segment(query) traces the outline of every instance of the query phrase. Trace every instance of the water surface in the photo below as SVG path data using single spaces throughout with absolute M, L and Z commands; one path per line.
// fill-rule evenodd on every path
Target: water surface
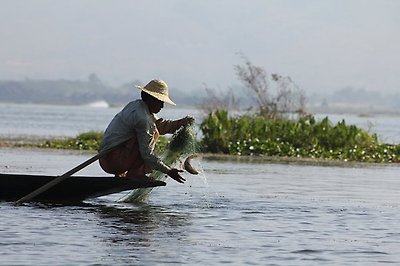
M 123 193 L 90 200 L 78 205 L 58 205 L 31 203 L 18 206 L 8 202 L 1 202 L 0 237 L 0 265 L 153 265 L 170 263 L 184 265 L 228 264 L 239 265 L 361 265 L 400 264 L 400 241 L 399 166 L 384 166 L 330 167 L 260 163 L 225 162 L 200 160 L 204 173 L 198 176 L 184 175 L 189 180 L 183 185 L 169 179 L 167 187 L 155 189 L 147 202 L 139 204 L 116 203 Z M 60 174 L 89 158 L 92 154 L 81 154 L 76 152 L 11 149 L 2 148 L 0 152 L 0 171 L 47 174 Z M 77 174 L 103 174 L 96 163 Z
M 365 265 L 400 264 L 400 196 L 399 165 L 349 165 L 341 167 L 228 161 L 213 161 L 201 160 L 202 175 L 196 176 L 184 175 L 188 180 L 183 186 L 170 179 L 166 187 L 155 189 L 148 201 L 140 204 L 116 203 L 125 194 L 121 193 L 87 201 L 77 205 L 59 205 L 32 203 L 17 206 L 10 202 L 0 202 L 0 265 L 155 265 L 160 264 L 199 265 Z M 74 136 L 79 133 L 91 130 L 104 130 L 108 123 L 120 108 L 94 108 L 86 107 L 0 104 L 0 137 L 15 138 L 33 138 Z M 0 148 L 0 173 L 61 175 L 94 155 L 68 151 Z M 378 134 L 383 141 L 400 143 L 400 121 L 397 117 L 378 117 L 338 116 L 329 116 L 334 123 L 344 118 L 348 121 Z M 190 109 L 165 109 L 161 115 L 167 118 L 178 118 L 188 114 L 195 115 L 200 122 L 201 112 Z M 105 175 L 96 163 L 76 173 L 80 175 Z

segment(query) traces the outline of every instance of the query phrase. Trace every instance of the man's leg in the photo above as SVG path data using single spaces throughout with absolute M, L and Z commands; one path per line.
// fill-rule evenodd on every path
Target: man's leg
M 144 169 L 144 162 L 140 155 L 140 152 L 139 152 L 136 138 L 132 138 L 132 139 L 122 144 L 100 159 L 99 162 L 102 169 L 106 172 L 117 176 L 135 176 L 134 173 L 135 173 L 134 169 L 138 169 L 136 174 L 142 175 L 146 174 L 140 169 Z M 129 175 L 127 172 L 130 172 Z

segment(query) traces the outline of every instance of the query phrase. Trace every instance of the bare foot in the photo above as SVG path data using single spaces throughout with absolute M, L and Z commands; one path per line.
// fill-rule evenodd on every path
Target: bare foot
M 115 173 L 115 177 L 122 178 L 126 177 L 127 172 L 122 172 L 124 173 L 116 174 Z

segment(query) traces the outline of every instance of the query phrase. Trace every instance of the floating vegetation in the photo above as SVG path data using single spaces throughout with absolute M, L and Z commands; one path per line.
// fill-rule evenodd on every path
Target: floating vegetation
M 335 125 L 330 122 L 328 118 L 318 121 L 312 116 L 303 117 L 297 120 L 285 119 L 266 119 L 260 116 L 245 115 L 238 117 L 230 117 L 226 111 L 216 111 L 209 114 L 200 127 L 203 135 L 202 146 L 204 152 L 219 153 L 238 155 L 253 155 L 327 159 L 348 161 L 371 162 L 400 162 L 400 145 L 379 143 L 376 134 L 370 133 L 353 125 L 347 125 L 343 119 Z
M 82 133 L 75 137 L 60 139 L 47 140 L 43 143 L 39 144 L 39 147 L 46 148 L 64 149 L 85 150 L 91 150 L 96 151 L 98 150 L 103 137 L 103 132 L 95 131 L 88 132 Z

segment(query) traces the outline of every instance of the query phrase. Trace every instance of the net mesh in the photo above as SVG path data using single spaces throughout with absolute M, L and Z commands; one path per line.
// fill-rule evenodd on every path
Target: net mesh
M 192 122 L 182 127 L 174 133 L 167 147 L 164 151 L 161 157 L 164 163 L 171 166 L 179 162 L 182 158 L 191 154 L 195 153 L 196 149 L 196 137 L 194 127 L 194 120 Z M 118 200 L 120 202 L 142 202 L 146 200 L 150 194 L 153 188 L 139 188 L 131 191 L 125 196 Z M 164 173 L 157 171 L 153 171 L 149 176 L 155 180 L 165 181 L 168 177 Z

